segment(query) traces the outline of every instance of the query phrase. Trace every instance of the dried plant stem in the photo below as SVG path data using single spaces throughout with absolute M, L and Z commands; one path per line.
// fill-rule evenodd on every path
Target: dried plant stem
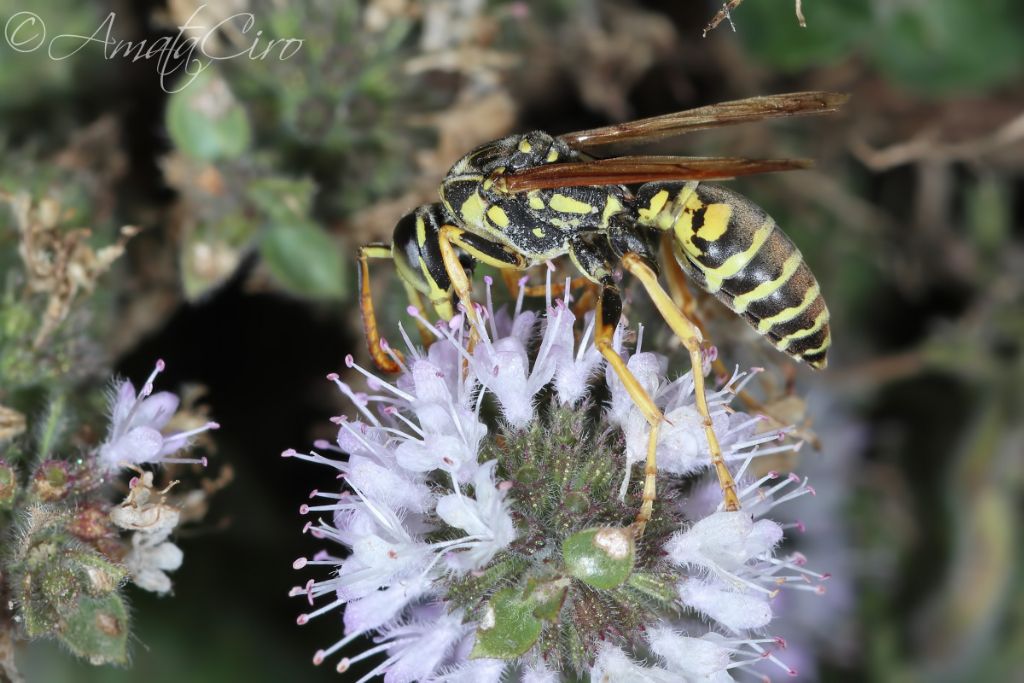
M 723 21 L 728 20 L 733 31 L 735 31 L 735 26 L 732 21 L 731 16 L 731 11 L 737 8 L 744 0 L 728 0 L 728 2 L 723 3 L 722 7 L 712 18 L 703 30 L 702 37 L 706 37 L 708 33 L 718 27 Z M 802 9 L 802 0 L 795 0 L 795 12 L 798 23 L 802 27 L 806 28 L 806 21 Z

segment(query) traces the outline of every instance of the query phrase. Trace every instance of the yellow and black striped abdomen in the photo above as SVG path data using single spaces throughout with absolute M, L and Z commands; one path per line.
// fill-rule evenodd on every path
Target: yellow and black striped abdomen
M 817 368 L 825 367 L 830 343 L 829 314 L 818 284 L 797 247 L 762 209 L 744 197 L 723 187 L 701 183 L 650 183 L 638 191 L 641 222 L 674 232 L 675 257 L 691 278 L 744 318 L 780 350 Z

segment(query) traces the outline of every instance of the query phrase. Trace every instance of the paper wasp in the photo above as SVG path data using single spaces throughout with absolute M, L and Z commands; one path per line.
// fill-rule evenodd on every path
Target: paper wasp
M 694 369 L 695 397 L 728 511 L 740 507 L 734 481 L 724 461 L 707 406 L 701 356 L 702 333 L 658 281 L 658 253 L 666 244 L 671 253 L 664 261 L 677 279 L 683 274 L 738 313 L 782 352 L 822 369 L 830 343 L 829 315 L 817 282 L 795 245 L 763 210 L 738 193 L 704 181 L 809 167 L 807 160 L 669 156 L 618 156 L 597 159 L 588 150 L 616 142 L 644 142 L 698 130 L 770 118 L 835 111 L 847 96 L 819 91 L 749 98 L 555 137 L 539 131 L 505 137 L 478 147 L 455 164 L 440 185 L 440 202 L 422 206 L 398 221 L 391 245 L 369 245 L 360 250 L 360 298 L 370 353 L 382 370 L 397 371 L 397 364 L 381 349 L 370 290 L 367 258 L 392 258 L 412 300 L 426 296 L 441 319 L 454 315 L 453 297 L 458 297 L 472 323 L 478 323 L 472 301 L 470 276 L 477 261 L 504 270 L 523 270 L 558 256 L 568 255 L 583 276 L 598 286 L 595 343 L 651 425 L 642 505 L 635 524 L 638 535 L 650 518 L 655 497 L 655 449 L 662 413 L 611 346 L 621 313 L 621 299 L 614 272 L 618 266 L 637 278 L 688 351 Z

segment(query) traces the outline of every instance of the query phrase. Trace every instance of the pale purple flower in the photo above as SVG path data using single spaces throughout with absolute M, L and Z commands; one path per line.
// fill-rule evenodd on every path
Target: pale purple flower
M 373 646 L 340 659 L 339 672 L 372 657 L 381 659 L 357 683 L 380 677 L 386 682 L 555 683 L 564 675 L 535 649 L 503 660 L 473 652 L 495 628 L 493 608 L 479 609 L 501 587 L 530 585 L 527 579 L 561 586 L 548 572 L 558 566 L 561 537 L 540 539 L 524 534 L 523 494 L 554 485 L 545 479 L 514 482 L 516 472 L 501 464 L 508 441 L 543 423 L 542 391 L 573 414 L 586 415 L 590 384 L 600 380 L 603 360 L 593 345 L 594 317 L 587 318 L 579 342 L 567 297 L 546 301 L 544 317 L 524 309 L 521 295 L 511 311 L 493 309 L 487 277 L 487 305 L 478 309 L 474 349 L 469 349 L 470 328 L 464 315 L 433 326 L 414 309 L 408 311 L 437 337 L 427 352 L 415 347 L 402 330 L 408 349 L 403 358 L 381 343 L 402 370 L 396 381 L 386 381 L 347 358 L 346 364 L 367 379 L 368 392 L 357 392 L 333 373 L 330 377 L 358 414 L 333 420 L 340 426 L 335 443 L 318 441 L 313 452 L 286 451 L 283 455 L 329 466 L 344 482 L 344 491 L 315 491 L 299 512 L 316 517 L 304 527 L 315 538 L 333 541 L 346 550 L 336 555 L 326 551 L 295 561 L 295 569 L 321 565 L 330 572 L 290 591 L 314 608 L 297 618 L 299 623 L 343 610 L 344 634 L 313 657 L 319 664 L 361 638 L 372 638 Z M 638 349 L 626 362 L 668 418 L 658 441 L 659 468 L 666 477 L 692 478 L 689 498 L 671 503 L 673 520 L 690 520 L 649 548 L 663 576 L 671 575 L 665 613 L 653 616 L 629 643 L 640 651 L 605 642 L 590 649 L 592 681 L 706 681 L 724 683 L 738 670 L 753 670 L 766 662 L 790 671 L 775 655 L 785 642 L 763 635 L 775 617 L 771 603 L 782 587 L 819 591 L 826 576 L 804 569 L 802 555 L 778 553 L 787 528 L 764 516 L 779 504 L 814 491 L 803 480 L 770 475 L 753 481 L 747 474 L 751 461 L 763 455 L 796 449 L 800 443 L 783 442 L 787 430 L 757 433 L 758 418 L 736 412 L 728 404 L 753 373 L 738 373 L 708 395 L 715 430 L 739 485 L 742 511 L 724 512 L 717 483 L 709 475 L 708 443 L 694 401 L 692 372 L 667 380 L 665 357 Z M 607 406 L 593 406 L 601 430 L 621 429 L 622 496 L 627 493 L 630 470 L 645 455 L 648 425 L 614 374 L 604 373 L 610 394 Z M 458 603 L 452 588 L 483 577 L 500 562 L 507 572 L 511 556 L 533 564 L 528 577 L 504 578 L 480 600 Z M 491 400 L 502 416 L 498 426 L 486 424 L 484 402 Z M 613 492 L 607 499 L 583 502 L 622 510 Z M 625 356 L 623 328 L 615 333 L 614 347 Z
M 678 683 L 681 677 L 664 668 L 656 666 L 646 666 L 632 659 L 621 649 L 607 642 L 600 649 L 594 665 L 591 670 L 591 683 L 617 683 L 627 681 L 634 683 Z
M 494 481 L 496 461 L 492 460 L 480 467 L 474 478 L 474 498 L 464 495 L 457 491 L 439 498 L 436 507 L 436 514 L 450 527 L 461 529 L 467 533 L 466 540 L 458 546 L 459 551 L 448 553 L 449 566 L 460 571 L 466 571 L 486 565 L 498 551 L 508 546 L 516 537 L 516 531 L 502 492 L 498 488 Z
M 153 393 L 153 384 L 157 376 L 165 368 L 163 360 L 158 360 L 154 370 L 137 393 L 131 381 L 125 380 L 117 385 L 111 400 L 110 412 L 111 416 L 107 439 L 98 448 L 96 461 L 103 471 L 112 472 L 129 465 L 138 465 L 146 463 L 186 462 L 205 463 L 205 459 L 184 459 L 167 457 L 188 446 L 193 436 L 220 427 L 216 422 L 209 422 L 197 429 L 165 435 L 162 430 L 173 417 L 179 406 L 179 398 L 171 392 Z

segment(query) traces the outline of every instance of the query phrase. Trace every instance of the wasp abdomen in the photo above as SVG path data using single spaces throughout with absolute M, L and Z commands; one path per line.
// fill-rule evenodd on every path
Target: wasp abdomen
M 796 246 L 763 210 L 742 196 L 720 186 L 691 183 L 650 183 L 638 191 L 641 220 L 646 224 L 673 231 L 676 257 L 692 279 L 748 321 L 755 330 L 766 337 L 780 350 L 817 368 L 824 368 L 830 343 L 829 314 L 816 279 Z

